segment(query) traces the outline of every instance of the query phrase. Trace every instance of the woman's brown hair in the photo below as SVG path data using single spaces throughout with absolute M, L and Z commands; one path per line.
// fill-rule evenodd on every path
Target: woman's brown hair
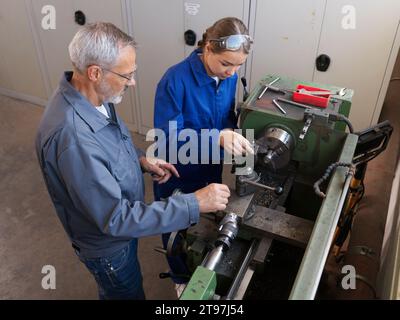
M 207 28 L 202 38 L 198 43 L 198 47 L 205 49 L 204 48 L 208 41 L 210 44 L 210 48 L 213 53 L 220 53 L 227 50 L 220 46 L 218 42 L 209 42 L 210 39 L 218 39 L 222 37 L 226 37 L 232 35 L 249 35 L 248 29 L 245 25 L 240 19 L 233 17 L 227 17 L 219 20 L 214 23 L 211 27 Z M 250 43 L 241 46 L 241 48 L 247 55 L 250 51 Z

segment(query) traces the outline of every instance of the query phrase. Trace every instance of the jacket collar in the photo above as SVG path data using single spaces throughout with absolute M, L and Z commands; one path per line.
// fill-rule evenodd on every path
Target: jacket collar
M 65 99 L 71 104 L 75 111 L 90 127 L 92 131 L 96 132 L 100 130 L 109 124 L 110 120 L 106 118 L 99 112 L 95 108 L 80 92 L 71 85 L 70 80 L 72 79 L 73 71 L 66 71 L 63 75 L 59 85 L 59 88 Z M 104 104 L 107 110 L 110 115 L 110 109 L 108 105 Z

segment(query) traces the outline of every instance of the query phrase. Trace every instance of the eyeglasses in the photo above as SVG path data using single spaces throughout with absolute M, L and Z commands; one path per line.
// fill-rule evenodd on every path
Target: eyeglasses
M 113 71 L 109 69 L 103 68 L 102 69 L 109 72 L 119 76 L 129 81 L 133 81 L 131 80 L 135 79 L 136 75 L 136 67 L 135 65 L 135 70 L 129 74 L 127 75 L 121 74 Z
M 231 51 L 236 51 L 240 49 L 242 45 L 246 50 L 250 50 L 250 47 L 253 42 L 253 41 L 249 35 L 245 35 L 237 34 L 219 38 L 220 39 L 209 39 L 209 41 L 213 41 L 218 42 L 219 46 L 224 49 Z

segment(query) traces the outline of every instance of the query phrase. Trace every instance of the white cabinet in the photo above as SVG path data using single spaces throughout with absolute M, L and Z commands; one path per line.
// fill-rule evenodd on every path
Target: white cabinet
M 44 101 L 47 97 L 37 56 L 30 26 L 24 1 L 2 0 L 0 8 L 0 43 L 1 48 L 0 53 L 0 85 L 1 93 L 19 95 L 19 97 L 32 98 L 36 98 Z
M 46 80 L 52 92 L 55 90 L 65 70 L 72 70 L 72 66 L 68 54 L 68 46 L 74 35 L 80 27 L 75 21 L 75 12 L 79 10 L 85 14 L 86 19 L 86 23 L 98 21 L 104 21 L 111 22 L 126 32 L 128 29 L 125 1 L 91 0 L 72 0 L 68 1 L 62 0 L 28 0 L 33 22 L 34 31 L 39 43 L 39 48 L 44 70 L 47 76 Z M 121 104 L 117 105 L 116 108 L 118 113 L 132 130 L 137 132 L 137 127 L 134 104 L 135 98 L 133 89 L 128 89 Z M 55 8 L 56 16 L 56 28 L 47 30 L 43 29 L 41 23 L 44 16 L 42 9 L 45 5 L 50 5 Z
M 254 3 L 253 13 L 254 19 L 252 30 L 254 32 L 255 42 L 251 68 L 247 74 L 251 79 L 250 84 L 254 85 L 263 75 L 270 73 L 280 74 L 302 80 L 351 88 L 355 91 L 350 117 L 356 131 L 377 123 L 400 42 L 399 26 L 400 14 L 400 0 L 305 0 L 301 1 L 279 0 L 259 0 Z M 331 60 L 329 68 L 324 72 L 316 70 L 315 61 L 320 54 L 327 54 Z
M 180 61 L 197 47 L 197 43 L 202 37 L 203 32 L 216 21 L 221 18 L 229 16 L 234 16 L 247 22 L 249 10 L 249 0 L 225 0 L 213 1 L 209 0 L 185 1 L 174 0 L 170 1 L 157 0 L 135 1 L 131 2 L 133 29 L 133 33 L 139 44 L 138 55 L 138 78 L 137 89 L 139 100 L 140 133 L 145 134 L 153 125 L 154 98 L 157 84 L 167 69 Z M 193 30 L 197 37 L 195 46 L 189 46 L 185 44 L 184 35 L 185 30 Z
M 184 50 L 181 37 L 183 33 L 182 1 L 148 0 L 146 1 L 131 1 L 131 11 L 133 34 L 139 45 L 137 52 L 137 63 L 138 67 L 137 74 L 138 110 L 138 122 L 140 123 L 139 132 L 145 134 L 149 129 L 153 127 L 153 120 L 154 98 L 156 86 L 158 82 L 167 68 L 184 58 Z
M 390 77 L 394 64 L 389 66 L 390 55 L 397 56 L 399 45 L 395 46 L 395 39 L 400 19 L 400 0 L 359 0 L 353 1 L 343 0 L 327 1 L 326 15 L 323 23 L 321 36 L 317 55 L 325 53 L 331 57 L 331 65 L 326 72 L 315 71 L 313 80 L 322 83 L 334 84 L 354 89 L 354 94 L 350 117 L 356 129 L 362 129 L 376 123 L 379 117 L 388 84 L 384 82 L 385 72 Z M 343 17 L 342 8 L 351 3 L 355 10 L 355 29 L 342 29 L 341 22 Z M 379 99 L 381 93 L 383 97 Z
M 304 0 L 300 1 L 286 0 L 262 0 L 257 2 L 254 8 L 252 30 L 254 37 L 254 42 L 252 62 L 251 67 L 250 86 L 252 87 L 262 78 L 268 73 L 275 74 L 280 74 L 297 79 L 308 81 L 312 80 L 316 56 L 325 6 L 325 1 L 315 0 Z

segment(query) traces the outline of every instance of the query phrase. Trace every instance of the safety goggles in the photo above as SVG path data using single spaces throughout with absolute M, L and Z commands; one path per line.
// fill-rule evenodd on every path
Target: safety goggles
M 247 50 L 249 51 L 250 47 L 253 42 L 253 41 L 249 35 L 245 35 L 237 34 L 219 38 L 220 39 L 209 39 L 209 41 L 213 41 L 218 43 L 219 47 L 230 51 L 235 51 L 239 50 L 242 46 Z

